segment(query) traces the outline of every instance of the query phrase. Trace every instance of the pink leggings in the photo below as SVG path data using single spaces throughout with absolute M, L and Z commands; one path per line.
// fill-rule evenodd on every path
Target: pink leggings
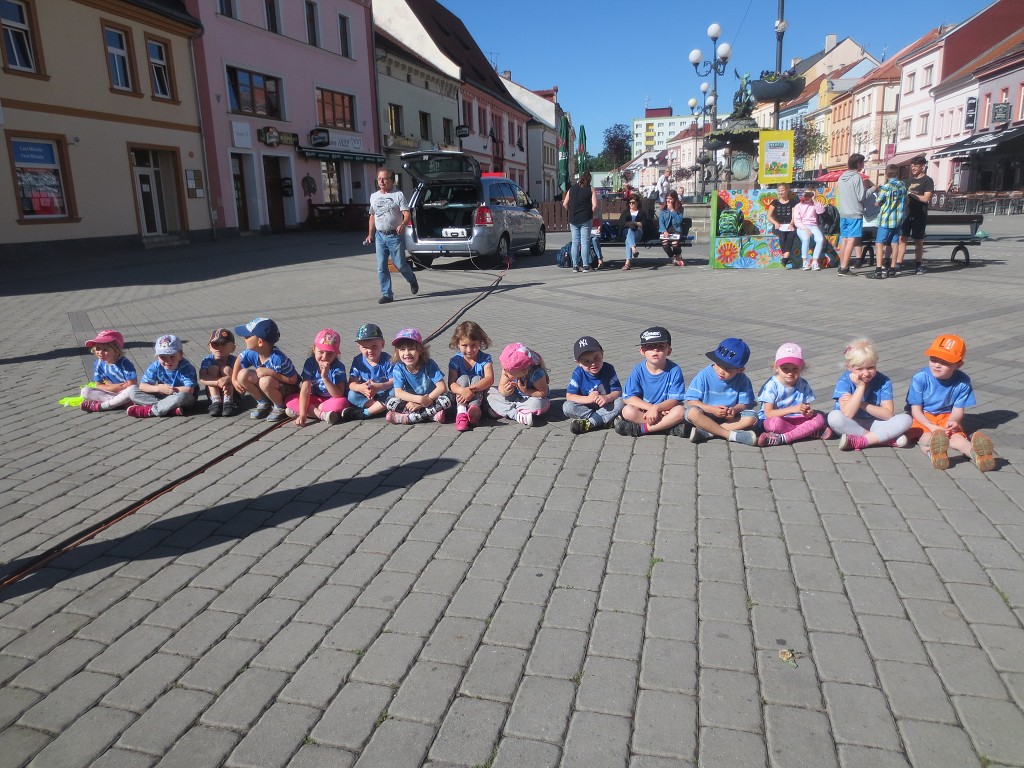
M 340 412 L 351 405 L 346 397 L 336 398 L 324 398 L 314 394 L 310 394 L 308 414 L 312 414 L 315 407 L 319 406 L 321 412 Z M 298 413 L 299 411 L 299 396 L 295 395 L 286 401 L 286 407 Z
M 768 432 L 787 435 L 787 442 L 794 442 L 811 436 L 822 431 L 826 425 L 825 417 L 822 413 L 815 412 L 809 417 L 794 415 L 787 417 L 780 417 L 766 418 L 763 423 L 764 430 Z

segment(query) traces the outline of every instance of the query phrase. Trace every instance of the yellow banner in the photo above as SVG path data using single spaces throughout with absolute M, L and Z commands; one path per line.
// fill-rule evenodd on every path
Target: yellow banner
M 763 184 L 791 183 L 793 179 L 794 165 L 794 133 L 791 129 L 780 131 L 759 131 L 759 176 L 758 181 Z

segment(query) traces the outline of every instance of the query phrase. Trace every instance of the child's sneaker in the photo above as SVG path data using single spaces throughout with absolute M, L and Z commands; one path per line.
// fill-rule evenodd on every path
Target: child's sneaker
M 731 432 L 733 442 L 753 446 L 758 444 L 758 435 L 752 430 L 736 430 Z
M 101 403 L 97 401 L 88 400 L 84 400 L 80 405 L 81 410 L 87 412 L 99 412 L 101 409 Z
M 901 448 L 906 447 L 909 441 L 905 434 L 893 439 L 879 442 L 878 446 Z
M 439 410 L 431 417 L 433 421 L 439 424 L 444 424 L 446 420 L 445 414 L 444 410 Z
M 208 415 L 212 417 L 222 417 L 223 406 L 222 401 L 218 400 L 214 400 L 216 401 L 211 401 L 208 407 Z
M 360 408 L 349 406 L 340 411 L 339 418 L 340 422 L 345 422 L 353 420 L 358 420 L 363 418 L 363 414 Z
M 519 410 L 515 413 L 514 420 L 526 427 L 532 427 L 534 423 L 533 415 L 531 412 Z
M 231 417 L 236 415 L 240 411 L 233 401 L 224 401 L 221 413 L 221 417 Z
M 842 451 L 862 450 L 868 446 L 868 442 L 866 438 L 862 436 L 843 434 L 840 439 L 839 448 Z
M 944 470 L 949 468 L 948 450 L 949 446 L 948 436 L 941 430 L 932 431 L 929 441 L 929 453 L 932 465 L 935 469 Z
M 184 409 L 181 407 L 176 407 L 169 415 L 173 416 L 184 417 L 185 415 Z
M 570 430 L 572 434 L 585 434 L 594 428 L 594 424 L 588 419 L 579 418 L 570 420 Z
M 818 436 L 823 440 L 831 440 L 834 434 L 833 430 L 827 426 L 823 428 Z
M 148 405 L 133 405 L 127 408 L 127 415 L 136 418 L 147 418 L 151 416 L 152 406 Z
M 341 414 L 336 411 L 331 411 L 327 412 L 321 411 L 320 420 L 331 425 L 336 425 L 341 419 Z
M 292 419 L 297 418 L 298 412 L 290 408 L 286 407 L 285 411 L 287 416 Z
M 628 421 L 618 416 L 614 423 L 614 428 L 617 433 L 624 436 L 638 437 L 644 435 L 642 425 Z
M 470 418 L 467 412 L 458 413 L 455 418 L 455 428 L 457 432 L 464 432 L 470 430 Z
M 386 421 L 389 423 L 399 425 L 406 425 L 410 424 L 409 413 L 401 413 L 394 411 L 388 411 L 386 415 Z
M 681 438 L 688 438 L 690 434 L 691 425 L 685 421 L 684 421 L 672 427 L 669 431 L 671 435 Z
M 972 449 L 971 456 L 980 471 L 987 472 L 994 470 L 995 466 L 994 446 L 992 440 L 983 433 L 978 431 L 973 434 L 971 441 Z
M 479 405 L 475 403 L 470 403 L 467 408 L 467 413 L 470 424 L 475 425 L 479 424 L 482 416 L 482 411 Z
M 756 443 L 758 447 L 770 447 L 787 444 L 787 441 L 784 435 L 779 433 L 763 432 L 757 439 Z
M 705 430 L 695 427 L 694 427 L 690 435 L 690 442 L 693 444 L 698 444 L 703 443 L 711 439 L 713 435 Z
M 273 408 L 273 403 L 269 400 L 261 400 L 263 401 L 258 401 L 254 409 L 250 412 L 249 417 L 254 420 L 264 419 L 269 415 Z
M 277 423 L 286 420 L 288 417 L 285 408 L 273 406 L 265 420 L 269 423 Z

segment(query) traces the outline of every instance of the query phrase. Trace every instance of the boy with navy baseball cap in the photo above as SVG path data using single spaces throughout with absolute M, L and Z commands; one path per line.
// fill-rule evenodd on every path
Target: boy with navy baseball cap
M 756 402 L 751 382 L 744 372 L 750 353 L 749 347 L 741 338 L 725 338 L 714 350 L 705 353 L 711 363 L 694 377 L 686 393 L 686 419 L 693 427 L 690 437 L 692 443 L 704 442 L 712 436 L 749 445 L 756 445 L 756 435 L 752 428 L 757 424 L 757 412 L 751 408 Z
M 625 404 L 622 395 L 622 387 L 614 367 L 605 361 L 603 349 L 598 341 L 590 336 L 583 336 L 575 342 L 573 353 L 577 364 L 566 390 L 566 399 L 563 405 L 563 412 L 570 420 L 570 429 L 573 434 L 582 434 L 594 429 L 607 428 L 621 412 Z
M 617 434 L 637 437 L 651 433 L 668 431 L 679 437 L 683 436 L 685 413 L 683 402 L 686 389 L 683 375 L 680 367 L 668 358 L 671 353 L 671 336 L 667 329 L 659 326 L 651 326 L 640 334 L 640 350 L 644 360 L 636 365 L 631 372 L 623 391 L 625 404 L 620 417 L 614 423 Z

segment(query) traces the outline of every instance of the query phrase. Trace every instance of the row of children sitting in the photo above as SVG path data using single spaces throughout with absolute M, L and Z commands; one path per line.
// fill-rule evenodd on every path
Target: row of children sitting
M 354 340 L 359 350 L 347 372 L 340 360 L 340 335 L 330 328 L 318 332 L 300 374 L 276 344 L 281 335 L 274 320 L 257 317 L 234 332 L 245 339 L 246 350 L 234 357 L 235 335 L 225 327 L 214 330 L 198 371 L 183 355 L 179 337 L 165 334 L 155 342 L 156 358 L 138 382 L 135 368 L 123 353 L 124 337 L 115 330 L 104 330 L 86 343 L 97 358 L 92 385 L 82 389 L 82 410 L 97 411 L 126 407 L 133 417 L 182 415 L 195 401 L 198 386 L 207 389 L 210 416 L 231 416 L 238 412 L 237 397 L 245 393 L 257 400 L 249 418 L 278 422 L 290 418 L 300 427 L 313 418 L 332 424 L 384 414 L 391 424 L 444 423 L 452 411 L 457 431 L 468 431 L 485 413 L 530 427 L 550 406 L 550 383 L 542 356 L 520 342 L 508 344 L 499 356 L 501 372 L 496 379 L 488 336 L 476 322 L 464 321 L 456 327 L 448 345 L 454 352 L 445 377 L 416 328 L 402 329 L 393 338 L 394 359 L 384 351 L 384 335 L 375 323 L 361 325 Z M 916 439 L 938 469 L 947 469 L 949 447 L 971 457 L 982 472 L 995 469 L 993 441 L 979 430 L 968 439 L 962 427 L 965 408 L 976 404 L 969 377 L 961 370 L 967 345 L 957 335 L 941 334 L 924 353 L 930 362 L 911 379 L 904 413 L 896 413 L 891 380 L 877 370 L 878 352 L 866 338 L 851 343 L 844 351 L 845 368 L 833 391 L 834 406 L 827 416 L 812 409 L 815 394 L 803 376 L 806 365 L 801 347 L 789 341 L 777 349 L 772 374 L 756 396 L 745 370 L 751 350 L 740 338 L 727 338 L 706 355 L 711 362 L 686 386 L 681 369 L 671 359 L 671 334 L 658 325 L 641 332 L 639 348 L 643 360 L 633 367 L 624 387 L 595 337 L 583 336 L 574 343 L 575 367 L 567 387 L 563 410 L 575 435 L 611 426 L 620 434 L 636 437 L 663 431 L 699 443 L 715 437 L 762 448 L 840 434 L 840 450 L 861 450 L 875 445 L 901 447 Z

